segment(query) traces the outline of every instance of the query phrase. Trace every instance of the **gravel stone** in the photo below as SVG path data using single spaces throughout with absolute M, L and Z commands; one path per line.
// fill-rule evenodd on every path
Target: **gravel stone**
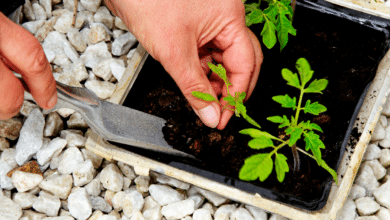
M 114 18 L 111 14 L 109 10 L 104 6 L 100 6 L 94 16 L 94 21 L 100 23 L 104 24 L 107 28 L 112 29 L 114 25 Z
M 53 17 L 47 21 L 46 22 L 41 28 L 39 28 L 35 35 L 35 36 L 38 40 L 40 42 L 44 41 L 45 39 L 49 34 L 51 32 L 55 29 L 53 28 L 57 21 L 59 17 L 55 16 Z
M 89 127 L 88 125 L 82 117 L 81 114 L 80 114 L 76 112 L 71 116 L 67 122 L 68 128 L 73 129 L 85 129 Z M 85 73 L 87 74 L 87 73 L 84 66 Z
M 221 196 L 213 192 L 199 188 L 196 188 L 198 192 L 202 195 L 209 201 L 214 205 L 216 206 L 220 206 L 221 204 L 226 203 L 229 201 L 228 199 Z
M 75 169 L 74 168 L 73 174 L 74 186 L 83 186 L 86 184 L 90 183 L 93 179 L 94 175 L 95 175 L 96 171 L 91 160 L 89 159 L 83 162 L 79 163 Z
M 137 189 L 140 193 L 144 193 L 149 191 L 149 188 L 150 176 L 137 176 L 139 177 L 135 178 L 134 182 L 136 185 Z
M 130 179 L 131 180 L 135 179 L 137 177 L 133 168 L 130 166 L 122 162 L 118 161 L 118 163 L 117 164 L 120 169 L 124 175 Z
M 84 61 L 86 67 L 92 68 L 92 69 L 98 64 L 101 62 L 110 58 L 112 58 L 112 54 L 108 51 L 108 47 L 106 43 L 104 42 L 99 42 L 101 43 L 96 43 L 98 44 L 88 46 L 84 53 L 79 57 Z
M 92 196 L 98 196 L 101 192 L 101 186 L 100 179 L 96 178 L 94 179 L 84 187 L 87 191 L 88 194 Z
M 12 169 L 17 167 L 18 165 L 15 159 L 16 149 L 14 148 L 7 148 L 1 153 L 1 157 L 0 161 L 4 161 L 8 163 L 12 168 Z
M 356 180 L 355 178 L 355 183 L 360 186 L 364 188 L 365 188 L 367 197 L 368 196 L 372 196 L 372 192 L 379 187 L 379 183 L 376 178 L 372 169 L 370 166 L 362 166 L 359 171 Z
M 233 212 L 231 218 L 229 219 L 234 220 L 255 220 L 248 210 L 244 208 L 239 208 L 237 209 Z
M 40 28 L 44 25 L 45 21 L 46 20 L 40 20 L 36 21 L 31 21 L 23 23 L 22 26 L 23 27 L 28 30 L 28 31 L 34 35 L 35 35 L 39 28 Z
M 81 151 L 84 156 L 85 160 L 91 159 L 90 160 L 92 161 L 94 168 L 99 168 L 102 163 L 103 159 L 102 157 L 84 148 L 82 149 L 81 150 Z
M 120 171 L 118 167 L 114 164 L 110 164 L 107 166 L 101 171 L 100 176 L 100 180 L 104 187 L 105 188 L 111 190 L 115 192 L 121 191 L 123 187 L 123 175 Z
M 161 212 L 164 217 L 168 220 L 173 219 L 179 219 L 184 217 L 188 215 L 191 215 L 194 211 L 194 201 L 191 199 L 188 199 L 184 200 L 168 204 L 168 205 L 162 207 Z
M 10 147 L 10 143 L 9 142 L 6 138 L 0 137 L 0 152 L 6 150 L 4 149 L 8 149 Z
M 120 36 L 116 39 L 114 41 L 112 44 L 112 54 L 116 56 L 120 56 L 129 52 L 130 48 L 137 42 L 137 39 L 129 32 Z
M 62 130 L 61 133 L 60 137 L 66 140 L 67 142 L 68 147 L 84 147 L 87 140 L 86 138 L 79 134 L 78 134 L 71 130 Z
M 128 218 L 132 218 L 132 217 L 137 211 L 141 211 L 144 205 L 144 200 L 141 194 L 137 191 L 133 191 L 130 193 L 128 193 L 124 196 L 122 206 L 123 211 L 124 215 Z
M 15 187 L 18 191 L 19 192 L 25 192 L 35 187 L 36 186 L 43 180 L 43 176 L 39 174 L 32 173 L 19 171 L 15 171 L 12 175 L 12 182 Z
M 366 196 L 366 190 L 362 187 L 356 184 L 354 184 L 351 188 L 349 196 L 349 198 L 353 200 L 361 198 Z
M 216 209 L 211 203 L 208 202 L 206 203 L 202 206 L 202 208 L 207 209 L 208 209 L 213 216 L 214 216 L 215 212 L 215 208 Z M 252 214 L 253 216 L 253 213 Z
M 150 220 L 160 220 L 162 219 L 161 208 L 162 208 L 160 205 L 159 207 L 151 208 L 146 210 L 142 213 L 145 219 Z
M 112 205 L 115 210 L 120 211 L 122 210 L 122 207 L 123 199 L 126 194 L 125 192 L 121 191 L 118 192 L 113 196 L 112 201 Z
M 101 3 L 101 0 L 80 0 L 81 5 L 86 9 L 89 11 L 93 12 L 97 12 L 97 10 L 98 10 Z
M 378 160 L 372 160 L 374 161 L 369 161 L 365 162 L 360 166 L 370 166 L 373 171 L 374 175 L 378 180 L 383 178 L 386 174 L 386 169 L 382 166 Z
M 116 79 L 118 82 L 121 79 L 125 71 L 126 70 L 124 61 L 122 60 L 113 60 L 115 61 L 110 63 L 110 67 L 112 74 Z
M 22 127 L 22 123 L 19 119 L 15 118 L 9 118 L 11 119 L 4 120 L 0 120 L 0 137 L 8 138 L 8 139 L 12 140 L 16 140 L 19 136 L 20 131 Z
M 386 220 L 390 219 L 390 211 L 387 209 L 383 207 L 382 206 L 376 214 L 376 216 L 377 216 L 379 220 Z
M 23 8 L 23 12 L 25 16 L 29 21 L 33 21 L 36 20 L 33 8 L 32 9 L 32 5 L 30 1 L 28 0 L 26 0 L 24 5 Z
M 121 30 L 113 30 L 113 38 L 116 39 L 121 35 L 125 33 L 125 31 Z
M 55 112 L 51 112 L 46 118 L 46 122 L 43 134 L 44 134 L 45 137 L 49 137 L 58 136 L 59 133 L 62 129 L 63 131 L 64 126 L 63 122 L 60 116 Z
M 4 161 L 0 161 L 0 182 L 1 188 L 5 189 L 10 190 L 14 188 L 15 188 L 10 177 L 6 176 L 8 172 L 12 170 L 13 168 L 8 163 Z
M 60 199 L 58 197 L 51 195 L 51 194 L 44 191 L 39 192 L 39 196 L 35 203 L 34 202 L 33 207 L 36 211 L 44 213 L 48 216 L 52 217 L 57 216 L 61 205 Z
M 251 213 L 254 218 L 254 220 L 267 220 L 267 213 L 263 210 L 259 208 L 248 205 L 245 205 L 245 208 Z
M 237 205 L 230 204 L 228 205 L 223 205 L 218 208 L 215 212 L 214 217 L 217 218 L 222 215 L 222 217 L 225 213 L 230 219 L 231 214 L 237 209 L 236 206 Z
M 193 220 L 212 220 L 212 217 L 210 211 L 207 209 L 198 209 L 194 211 L 193 216 Z
M 110 63 L 114 61 L 113 60 L 112 58 L 103 61 L 95 66 L 92 70 L 93 73 L 97 76 L 101 78 L 106 81 L 107 81 L 113 76 L 110 67 Z
M 384 139 L 385 137 L 385 130 L 382 125 L 381 123 L 377 123 L 375 128 L 374 129 L 374 130 L 371 137 L 371 141 L 379 141 Z
M 106 42 L 111 40 L 111 35 L 110 37 L 109 29 L 104 25 L 106 24 L 98 23 L 93 23 L 90 28 L 89 32 L 87 36 L 87 41 L 86 41 L 88 45 L 93 45 L 103 41 L 107 41 Z M 96 14 L 95 15 L 96 17 Z
M 36 20 L 45 20 L 47 19 L 47 15 L 45 10 L 44 9 L 41 5 L 37 3 L 33 3 L 32 6 L 35 16 Z
M 31 113 L 27 118 L 20 132 L 20 136 L 16 145 L 16 153 L 15 158 L 17 163 L 21 166 L 27 161 L 31 159 L 34 154 L 42 147 L 43 141 L 43 132 L 45 121 L 43 115 L 39 109 L 34 109 Z
M 203 205 L 203 203 L 205 199 L 202 195 L 198 194 L 195 194 L 190 196 L 189 195 L 188 199 L 192 199 L 193 200 L 195 205 L 195 209 L 198 209 L 199 208 L 202 203 Z
M 39 149 L 36 155 L 38 163 L 41 165 L 43 165 L 49 162 L 52 158 L 55 152 L 59 150 L 59 151 L 63 151 L 61 150 L 64 149 L 67 144 L 67 142 L 65 139 L 59 138 L 58 137 L 51 140 L 47 146 L 43 146 L 40 150 Z
M 388 167 L 390 164 L 390 149 L 385 149 L 381 150 L 379 161 L 382 166 L 384 167 Z
M 60 198 L 61 199 L 67 199 L 69 194 L 70 193 L 72 188 L 73 182 L 72 176 L 69 174 L 62 174 L 56 173 L 46 177 L 45 178 L 39 185 L 40 188 L 47 191 Z
M 71 174 L 81 162 L 85 161 L 84 160 L 83 156 L 79 149 L 75 147 L 68 147 L 64 152 L 64 153 L 60 161 L 59 160 L 58 171 L 62 174 Z
M 80 33 L 77 29 L 73 28 L 72 28 L 67 32 L 67 36 L 69 41 L 72 45 L 78 52 L 82 53 L 86 50 L 87 46 L 86 42 L 85 41 Z
M 41 220 L 48 216 L 47 215 L 42 213 L 38 213 L 30 210 L 24 210 L 23 212 L 23 216 L 21 217 L 27 217 L 28 219 L 29 220 Z
M 91 80 L 92 81 L 88 81 L 85 83 L 85 87 L 89 89 L 95 93 L 99 98 L 104 100 L 110 98 L 114 92 L 116 88 L 116 85 L 110 82 L 105 81 Z
M 90 200 L 92 205 L 92 209 L 97 210 L 101 210 L 103 212 L 107 213 L 111 212 L 112 208 L 106 201 L 106 200 L 101 197 L 97 196 L 90 196 Z
M 115 17 L 115 26 L 120 29 L 126 31 L 128 31 L 128 29 L 126 25 L 119 17 Z
M 2 219 L 7 220 L 17 220 L 23 215 L 21 206 L 5 196 L 0 195 L 0 215 Z
M 92 212 L 92 205 L 86 190 L 84 189 L 86 188 L 82 188 L 76 187 L 78 188 L 74 188 L 70 194 L 68 200 L 68 206 L 70 214 L 75 218 L 79 220 L 84 220 L 91 216 Z
M 69 11 L 64 13 L 58 18 L 58 19 L 54 26 L 54 29 L 59 32 L 65 34 L 72 28 L 73 14 L 73 13 Z
M 390 209 L 390 181 L 387 181 L 387 182 L 383 184 L 378 188 L 375 190 L 374 190 L 373 194 L 377 202 L 381 205 L 389 209 Z
M 357 208 L 358 213 L 361 215 L 370 215 L 376 212 L 380 209 L 380 205 L 376 202 L 375 202 L 373 198 L 369 197 L 362 197 L 364 198 L 360 198 L 355 201 Z
M 161 175 L 155 180 L 158 182 L 162 184 L 166 184 L 180 189 L 187 190 L 189 189 L 190 185 L 190 184 L 184 182 L 170 177 L 165 175 Z
M 52 0 L 39 0 L 40 5 L 42 6 L 46 13 L 47 18 L 51 18 L 52 16 Z
M 377 145 L 373 144 L 369 144 L 367 147 L 366 151 L 363 157 L 363 159 L 364 161 L 371 160 L 379 159 L 381 155 L 381 150 Z
M 176 202 L 180 201 L 184 199 L 184 195 L 175 190 L 170 187 L 165 185 L 154 184 L 149 186 L 149 192 L 152 197 L 159 205 L 163 206 Z
M 38 197 L 31 193 L 19 192 L 18 193 L 14 193 L 13 198 L 13 200 L 15 203 L 20 205 L 22 209 L 27 209 L 31 208 L 37 199 L 37 198 Z
M 379 145 L 384 148 L 389 148 L 390 146 L 390 127 L 386 127 L 388 128 L 385 128 L 385 136 L 383 140 L 379 141 Z M 383 124 L 382 125 L 384 128 Z M 387 120 L 386 121 L 387 123 Z

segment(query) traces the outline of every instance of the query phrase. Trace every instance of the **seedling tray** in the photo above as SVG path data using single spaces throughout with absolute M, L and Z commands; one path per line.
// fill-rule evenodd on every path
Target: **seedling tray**
M 351 121 L 355 121 L 352 116 L 357 114 L 360 123 L 351 123 L 341 135 L 348 134 L 351 130 L 360 135 L 354 139 L 343 139 L 344 144 L 349 141 L 348 145 L 344 149 L 340 147 L 340 152 L 346 152 L 343 159 L 339 158 L 335 163 L 338 168 L 339 185 L 330 182 L 323 184 L 327 192 L 319 199 L 322 201 L 302 201 L 290 196 L 281 196 L 271 190 L 259 190 L 248 183 L 242 182 L 233 178 L 214 173 L 209 170 L 201 169 L 196 164 L 188 164 L 165 155 L 156 154 L 135 149 L 115 146 L 103 140 L 93 133 L 89 139 L 86 147 L 108 159 L 113 159 L 132 164 L 139 175 L 148 175 L 150 170 L 171 176 L 215 192 L 232 199 L 256 206 L 285 216 L 294 219 L 335 219 L 338 210 L 342 207 L 357 171 L 363 154 L 379 116 L 388 92 L 389 83 L 388 74 L 390 66 L 388 53 L 382 60 L 376 72 L 376 66 L 372 71 L 377 73 L 370 87 L 366 90 L 366 94 L 360 101 L 361 106 L 359 113 L 351 114 Z M 386 32 L 387 26 L 384 19 L 377 19 L 363 20 L 364 14 L 360 17 L 356 17 L 357 12 L 349 10 L 351 14 L 346 14 L 347 10 L 342 8 L 338 11 L 335 11 L 336 6 L 330 10 L 311 2 L 298 2 L 297 13 L 299 13 L 299 7 L 308 8 L 315 10 L 320 10 L 343 17 L 348 17 L 349 20 L 362 22 L 366 26 L 374 27 L 385 35 L 384 45 L 387 44 Z M 118 90 L 117 97 L 122 97 L 111 100 L 118 103 L 123 102 L 123 90 Z M 136 97 L 139 93 L 134 94 L 130 93 L 131 102 L 136 102 Z M 130 85 L 135 81 L 135 77 L 131 77 L 126 80 Z M 154 64 L 147 64 L 141 72 L 141 76 L 149 72 L 142 73 L 146 68 Z M 359 101 L 352 108 L 359 107 Z M 387 47 L 385 46 L 380 50 L 387 51 Z M 315 71 L 319 71 L 313 65 L 312 67 Z M 372 79 L 365 82 L 367 86 Z M 379 55 L 378 62 L 383 57 Z M 274 74 L 280 75 L 280 71 Z M 290 65 L 286 67 L 293 69 Z M 309 61 L 311 57 L 306 57 Z M 241 185 L 243 189 L 238 189 Z M 295 63 L 296 59 L 291 61 Z M 137 79 L 135 84 L 139 83 Z M 137 74 L 129 74 L 133 76 Z

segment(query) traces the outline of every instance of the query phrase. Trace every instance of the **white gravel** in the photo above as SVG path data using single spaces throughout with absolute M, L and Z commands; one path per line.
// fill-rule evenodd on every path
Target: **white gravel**
M 90 130 L 80 115 L 72 110 L 64 109 L 42 116 L 41 109 L 31 102 L 25 102 L 20 114 L 12 119 L 0 121 L 0 219 L 85 220 L 167 220 L 171 219 L 192 220 L 284 220 L 285 218 L 252 206 L 244 205 L 178 180 L 152 172 L 149 176 L 137 176 L 132 167 L 122 162 L 108 161 L 86 149 L 85 144 Z M 100 0 L 81 0 L 78 5 L 75 27 L 72 26 L 74 0 L 64 0 L 67 10 L 60 0 L 47 0 L 31 1 L 27 0 L 23 10 L 28 21 L 22 25 L 40 40 L 52 66 L 55 78 L 60 81 L 69 85 L 84 86 L 96 92 L 101 99 L 109 98 L 116 87 L 115 82 L 120 79 L 129 59 L 134 53 L 133 46 L 137 41 L 119 18 L 110 13 Z M 337 220 L 369 219 L 390 220 L 390 183 L 389 179 L 390 149 L 390 127 L 388 123 L 390 115 L 390 102 L 387 102 L 366 152 L 362 165 L 348 198 Z M 18 170 L 10 178 L 5 175 L 14 167 L 23 165 L 32 160 L 37 160 L 43 173 L 34 174 Z

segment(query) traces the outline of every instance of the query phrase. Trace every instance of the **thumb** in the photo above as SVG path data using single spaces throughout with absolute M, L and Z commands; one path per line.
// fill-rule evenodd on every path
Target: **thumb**
M 218 100 L 216 95 L 205 73 L 203 72 L 199 58 L 196 52 L 192 52 L 190 56 L 186 56 L 179 52 L 180 53 L 173 53 L 179 56 L 172 59 L 166 59 L 170 62 L 163 62 L 166 60 L 164 59 L 160 61 L 164 67 L 174 80 L 178 86 L 189 103 L 205 125 L 214 129 L 219 123 L 221 112 L 219 104 L 215 102 L 205 101 L 195 97 L 192 94 L 192 92 L 197 91 L 204 93 L 210 94 L 217 100 Z M 184 56 L 188 59 L 183 59 Z M 176 62 L 172 62 L 173 59 Z M 193 48 L 197 49 L 195 46 Z

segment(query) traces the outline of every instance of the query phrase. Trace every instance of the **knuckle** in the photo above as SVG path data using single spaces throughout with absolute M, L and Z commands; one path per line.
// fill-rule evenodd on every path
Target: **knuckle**
M 28 49 L 27 53 L 29 54 L 31 58 L 27 61 L 26 65 L 28 72 L 27 74 L 31 77 L 39 77 L 43 74 L 44 74 L 46 69 L 48 66 L 48 62 L 44 52 L 41 46 L 38 42 L 36 42 L 31 45 Z

